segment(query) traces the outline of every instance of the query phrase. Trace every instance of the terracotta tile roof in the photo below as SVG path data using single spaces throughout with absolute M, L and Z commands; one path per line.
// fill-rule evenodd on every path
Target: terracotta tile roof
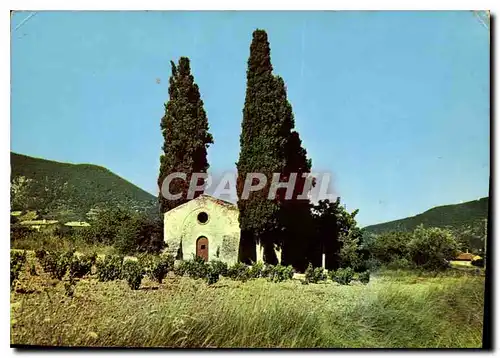
M 456 258 L 456 260 L 464 260 L 471 261 L 474 256 L 472 253 L 460 253 Z

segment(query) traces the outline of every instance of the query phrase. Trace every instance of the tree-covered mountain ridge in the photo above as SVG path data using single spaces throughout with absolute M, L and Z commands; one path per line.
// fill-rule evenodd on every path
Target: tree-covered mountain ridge
M 366 226 L 363 231 L 370 233 L 379 234 L 386 232 L 393 232 L 402 231 L 404 232 L 413 231 L 418 225 L 422 224 L 426 227 L 433 227 L 446 228 L 450 229 L 465 246 L 467 248 L 476 251 L 484 250 L 484 238 L 486 235 L 486 221 L 488 217 L 489 197 L 485 197 L 464 203 L 447 205 L 435 207 L 415 216 L 378 224 Z
M 145 213 L 150 216 L 158 215 L 158 205 L 156 197 L 101 166 L 90 164 L 73 164 L 32 157 L 11 152 L 11 210 L 36 210 L 43 217 L 64 220 L 87 220 L 96 211 L 107 208 L 118 207 Z

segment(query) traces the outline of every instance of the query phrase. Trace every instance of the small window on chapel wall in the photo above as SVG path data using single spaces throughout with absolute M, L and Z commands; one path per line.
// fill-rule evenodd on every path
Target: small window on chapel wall
M 197 217 L 199 223 L 204 224 L 208 221 L 208 214 L 205 212 L 200 212 Z

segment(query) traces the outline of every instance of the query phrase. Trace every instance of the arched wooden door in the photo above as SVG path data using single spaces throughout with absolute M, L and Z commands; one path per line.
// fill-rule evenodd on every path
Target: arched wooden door
M 202 236 L 197 239 L 196 248 L 196 256 L 198 256 L 202 258 L 206 261 L 208 261 L 208 253 L 209 255 L 208 246 L 208 240 L 207 238 Z

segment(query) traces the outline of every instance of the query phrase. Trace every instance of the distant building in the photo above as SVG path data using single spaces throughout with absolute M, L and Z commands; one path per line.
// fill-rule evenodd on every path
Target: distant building
M 87 227 L 92 226 L 87 222 L 80 222 L 74 221 L 72 222 L 68 222 L 64 224 L 64 226 L 71 227 Z
M 29 227 L 38 231 L 45 230 L 49 230 L 55 228 L 59 222 L 58 220 L 49 220 L 43 219 L 41 220 L 31 220 L 21 221 L 20 224 L 21 225 Z
M 458 255 L 455 259 L 457 261 L 472 261 L 475 255 L 471 253 L 465 252 L 467 253 L 462 253 Z

